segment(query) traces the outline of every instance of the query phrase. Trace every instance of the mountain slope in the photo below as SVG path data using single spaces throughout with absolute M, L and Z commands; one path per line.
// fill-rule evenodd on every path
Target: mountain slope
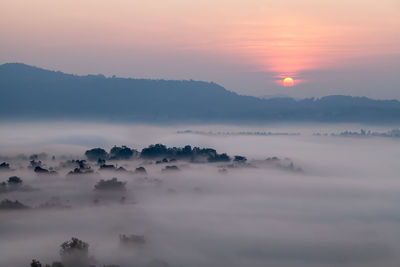
M 255 97 L 238 95 L 225 89 L 217 84 L 197 81 L 175 81 L 140 79 L 108 78 L 101 75 L 93 75 L 81 76 L 46 70 L 18 63 L 8 63 L 0 66 L 0 120 L 13 119 L 82 119 L 156 122 L 167 121 L 217 122 L 280 121 L 369 122 L 400 122 L 400 102 L 395 100 L 374 100 L 363 97 L 337 96 L 329 96 L 318 99 L 310 99 L 296 100 L 289 98 L 260 99 Z

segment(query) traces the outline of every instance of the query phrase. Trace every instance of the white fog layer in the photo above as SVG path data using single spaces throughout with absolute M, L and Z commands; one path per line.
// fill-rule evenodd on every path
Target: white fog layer
M 115 265 L 122 267 L 141 266 L 239 266 L 312 267 L 316 266 L 371 267 L 380 266 L 397 267 L 400 260 L 400 139 L 374 136 L 316 136 L 315 133 L 338 133 L 363 129 L 384 133 L 399 126 L 381 127 L 361 125 L 336 125 L 328 124 L 304 126 L 242 127 L 224 125 L 156 127 L 157 126 L 68 123 L 44 123 L 30 124 L 17 123 L 0 125 L 0 163 L 9 164 L 9 168 L 0 169 L 0 183 L 4 182 L 0 194 L 0 200 L 18 201 L 24 208 L 0 208 L 0 267 L 28 267 L 34 258 L 44 265 L 60 261 L 60 245 L 74 237 L 89 244 L 88 255 L 95 266 Z M 231 160 L 206 162 L 181 159 L 145 158 L 138 155 L 124 160 L 109 158 L 105 162 L 89 161 L 84 152 L 94 148 L 102 148 L 109 152 L 114 146 L 126 146 L 139 151 L 153 144 L 163 144 L 168 147 L 214 148 L 219 154 L 226 153 Z M 270 135 L 242 134 L 197 134 L 218 132 L 233 133 L 246 132 L 297 133 Z M 99 180 L 110 181 L 117 177 L 114 190 L 104 190 Z M 80 169 L 91 172 L 70 174 L 78 164 L 75 160 L 86 160 L 85 166 Z M 18 176 L 23 181 L 15 185 L 8 178 Z M 37 165 L 50 173 L 37 172 Z M 248 160 L 237 160 L 233 160 L 238 154 Z M 116 167 L 107 169 L 107 163 Z M 189 128 L 192 132 L 181 133 Z M 119 235 L 127 235 L 126 240 Z

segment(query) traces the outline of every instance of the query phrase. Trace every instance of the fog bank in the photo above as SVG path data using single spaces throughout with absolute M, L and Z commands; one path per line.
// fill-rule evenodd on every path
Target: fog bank
M 0 193 L 0 200 L 17 200 L 31 208 L 20 210 L 0 210 L 0 266 L 28 267 L 33 258 L 48 263 L 60 260 L 59 245 L 74 236 L 89 243 L 89 254 L 98 266 L 116 264 L 122 267 L 139 266 L 344 266 L 397 266 L 400 259 L 399 231 L 400 219 L 398 204 L 400 200 L 399 162 L 400 154 L 400 143 L 398 139 L 370 137 L 313 136 L 313 132 L 339 132 L 345 130 L 358 130 L 366 125 L 328 125 L 256 127 L 250 128 L 223 125 L 164 127 L 131 125 L 55 123 L 56 124 L 10 124 L 0 126 L 0 162 L 9 162 L 11 170 L 0 171 L 0 183 L 12 176 L 21 177 L 25 190 L 10 190 Z M 156 143 L 180 147 L 187 145 L 214 148 L 231 156 L 240 155 L 247 158 L 246 164 L 237 164 L 232 162 L 200 163 L 181 160 L 166 163 L 140 158 L 125 160 L 107 160 L 107 164 L 122 166 L 127 172 L 101 170 L 96 162 L 87 162 L 94 172 L 83 175 L 67 175 L 74 168 L 65 164 L 73 159 L 86 159 L 84 154 L 87 149 L 99 147 L 109 150 L 115 145 L 125 145 L 139 150 Z M 187 129 L 210 131 L 250 131 L 299 132 L 301 135 L 279 135 L 275 136 L 178 134 L 177 131 Z M 108 180 L 113 177 L 125 183 L 125 190 L 117 191 L 94 190 L 100 179 Z M 54 168 L 56 175 L 41 175 L 29 168 L 29 156 L 36 153 L 45 168 Z M 145 244 L 122 245 L 119 234 L 144 236 Z M 176 165 L 179 171 L 164 171 L 168 165 Z M 142 166 L 146 169 L 146 174 L 134 173 L 135 169 Z M 388 129 L 368 126 L 368 129 L 383 131 Z M 271 161 L 276 156 L 280 162 Z M 288 167 L 291 162 L 295 168 Z

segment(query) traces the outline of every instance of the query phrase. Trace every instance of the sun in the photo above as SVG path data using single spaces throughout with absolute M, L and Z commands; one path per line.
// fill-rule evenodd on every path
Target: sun
M 285 77 L 287 78 L 284 78 L 282 82 L 285 87 L 290 87 L 294 85 L 294 81 L 293 78 L 289 77 Z

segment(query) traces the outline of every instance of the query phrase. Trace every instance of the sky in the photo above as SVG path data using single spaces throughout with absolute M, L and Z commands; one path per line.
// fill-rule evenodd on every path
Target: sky
M 101 74 L 136 78 L 191 79 L 217 82 L 227 89 L 241 94 L 265 97 L 283 95 L 302 98 L 338 94 L 365 96 L 382 99 L 400 98 L 400 87 L 397 82 L 400 71 L 400 2 L 396 0 L 289 0 L 283 1 L 261 0 L 167 0 L 150 0 L 146 1 L 126 0 L 35 0 L 0 0 L 0 64 L 8 62 L 19 62 L 74 74 Z M 282 80 L 286 77 L 294 78 L 294 86 L 283 87 Z

